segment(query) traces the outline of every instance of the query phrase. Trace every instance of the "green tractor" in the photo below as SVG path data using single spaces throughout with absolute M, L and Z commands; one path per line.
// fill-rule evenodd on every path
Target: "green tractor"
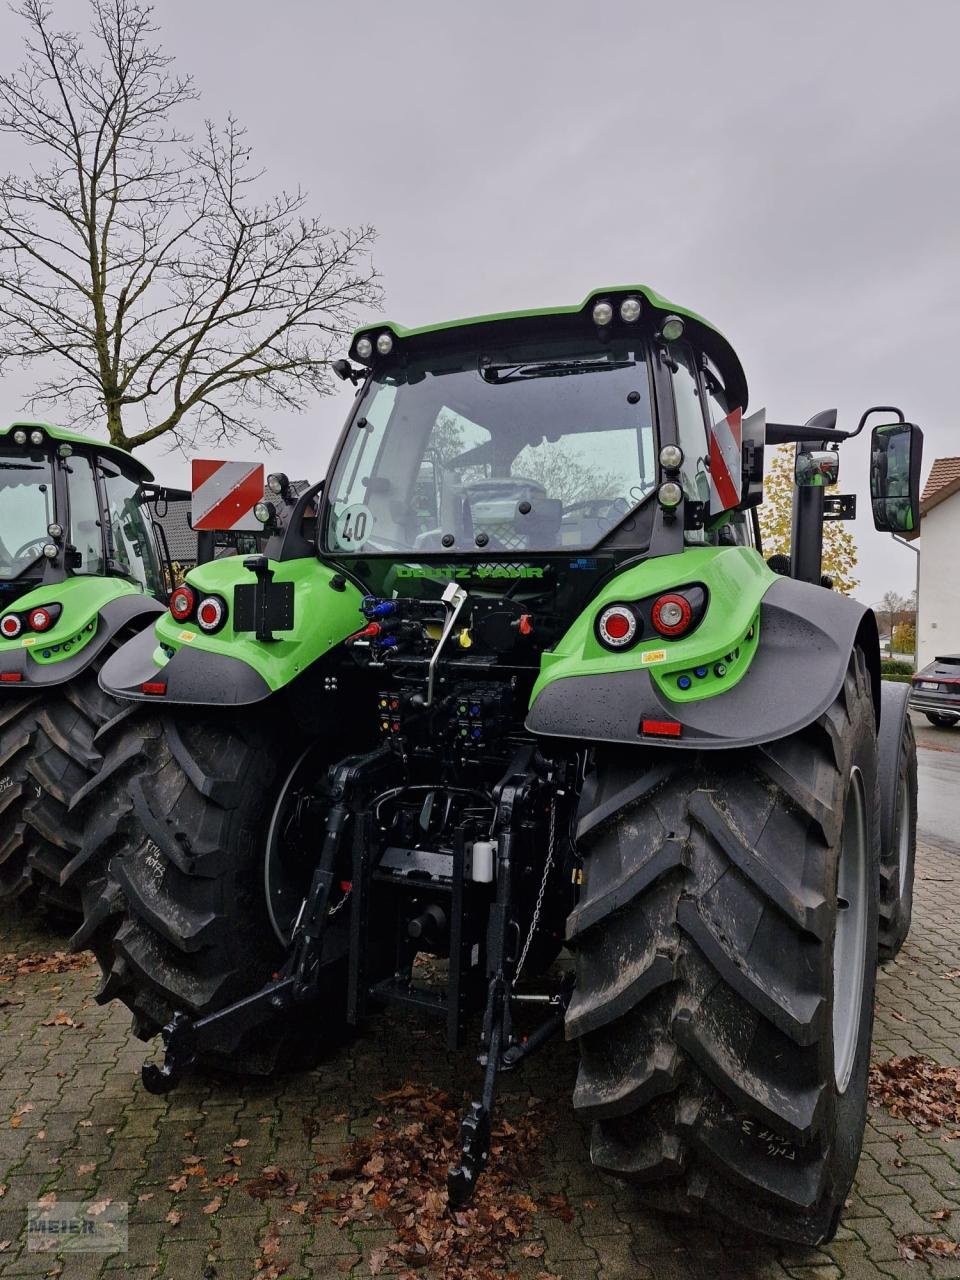
M 93 787 L 103 819 L 84 847 L 92 867 L 77 944 L 94 947 L 105 975 L 99 998 L 125 1001 L 143 1038 L 163 1031 L 165 1061 L 143 1067 L 149 1089 L 169 1089 L 194 1062 L 264 1071 L 303 1062 L 385 1004 L 440 1019 L 453 1048 L 478 1018 L 482 1083 L 462 1125 L 462 1151 L 447 1180 L 452 1204 L 468 1200 L 488 1158 L 497 1079 L 560 1032 L 580 1047 L 573 1107 L 592 1127 L 592 1161 L 672 1209 L 701 1205 L 777 1237 L 814 1243 L 833 1235 L 857 1164 L 865 1121 L 876 962 L 894 956 L 909 926 L 916 816 L 916 757 L 903 686 L 882 684 L 874 614 L 821 584 L 822 524 L 836 467 L 840 431 L 833 411 L 796 427 L 744 416 L 748 389 L 736 352 L 711 324 L 642 287 L 603 289 L 576 306 L 476 318 L 409 331 L 388 322 L 358 331 L 337 370 L 357 391 L 327 479 L 282 508 L 268 499 L 257 510 L 271 536 L 263 554 L 199 567 L 172 596 L 168 613 L 113 654 L 100 679 L 111 695 L 143 704 L 102 734 L 105 764 Z M 874 520 L 888 530 L 916 519 L 920 430 L 885 409 L 873 443 Z M 793 554 L 777 573 L 761 557 L 757 515 L 766 442 L 797 444 Z M 905 497 L 895 458 L 910 466 Z
M 82 861 L 78 858 L 82 825 L 72 809 L 102 761 L 95 739 L 99 728 L 124 707 L 99 687 L 99 671 L 113 650 L 164 612 L 168 593 L 166 545 L 150 509 L 173 493 L 154 486 L 150 472 L 126 452 L 45 423 L 21 422 L 0 430 L 0 902 L 35 897 L 58 914 L 79 914 Z

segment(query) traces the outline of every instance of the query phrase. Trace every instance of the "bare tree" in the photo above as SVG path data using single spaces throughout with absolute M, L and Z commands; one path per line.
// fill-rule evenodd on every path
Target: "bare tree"
M 375 232 L 368 225 L 337 231 L 306 212 L 306 196 L 299 190 L 264 199 L 243 130 L 232 117 L 221 130 L 208 121 L 199 139 L 183 134 L 175 122 L 198 96 L 191 79 L 178 76 L 156 42 L 151 7 L 137 0 L 91 0 L 91 51 L 77 34 L 53 30 L 50 6 L 42 0 L 26 0 L 17 11 L 27 27 L 25 60 L 16 74 L 0 77 L 0 129 L 16 136 L 43 159 L 26 172 L 0 177 L 0 361 L 42 362 L 32 404 L 64 403 L 77 420 L 104 425 L 112 443 L 131 450 L 167 433 L 178 445 L 225 444 L 243 435 L 270 444 L 274 437 L 259 415 L 275 407 L 303 408 L 309 395 L 331 392 L 329 364 L 359 309 L 379 305 L 380 289 L 369 257 Z

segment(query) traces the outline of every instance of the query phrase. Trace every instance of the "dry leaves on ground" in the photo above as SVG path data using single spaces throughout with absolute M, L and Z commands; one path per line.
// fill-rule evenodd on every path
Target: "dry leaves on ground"
M 279 1229 L 277 1223 L 271 1222 L 268 1226 L 261 1246 L 261 1250 L 255 1264 L 257 1269 L 254 1280 L 279 1280 L 289 1265 L 288 1260 L 279 1258 L 280 1242 Z
M 925 1260 L 947 1257 L 957 1254 L 960 1244 L 947 1238 L 920 1234 L 912 1234 L 897 1237 L 898 1252 L 905 1261 Z
M 83 1026 L 82 1022 L 77 1022 L 64 1010 L 58 1010 L 52 1017 L 42 1021 L 41 1025 L 45 1027 L 58 1026 L 64 1026 L 74 1028 L 79 1028 Z
M 61 951 L 55 951 L 49 954 L 33 953 L 18 956 L 14 953 L 8 953 L 0 957 L 0 978 L 27 976 L 33 974 L 55 974 L 85 970 L 94 963 L 94 956 L 88 951 L 72 954 Z
M 316 1178 L 315 1211 L 331 1206 L 339 1211 L 335 1221 L 341 1227 L 374 1213 L 392 1226 L 397 1242 L 374 1250 L 369 1261 L 371 1273 L 401 1267 L 443 1276 L 445 1280 L 490 1280 L 510 1273 L 510 1249 L 529 1235 L 538 1204 L 523 1189 L 539 1171 L 538 1148 L 545 1124 L 543 1105 L 536 1099 L 530 1099 L 525 1113 L 512 1119 L 498 1118 L 493 1135 L 490 1160 L 471 1205 L 453 1213 L 447 1204 L 446 1181 L 448 1167 L 458 1160 L 462 1100 L 433 1087 L 409 1083 L 376 1099 L 389 1111 L 377 1117 L 373 1136 L 356 1140 L 347 1147 L 342 1165 Z M 540 1257 L 543 1248 L 533 1243 L 526 1257 Z M 350 1184 L 341 1191 L 335 1187 L 338 1182 Z
M 937 1126 L 960 1126 L 960 1067 L 943 1067 L 924 1055 L 912 1055 L 871 1065 L 869 1087 L 871 1103 L 885 1107 L 894 1117 L 906 1119 L 926 1133 Z

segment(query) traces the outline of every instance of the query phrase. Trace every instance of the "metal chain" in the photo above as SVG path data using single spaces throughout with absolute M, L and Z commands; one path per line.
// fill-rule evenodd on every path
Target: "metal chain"
M 525 963 L 532 941 L 538 927 L 548 881 L 553 865 L 555 842 L 556 814 L 556 798 L 551 796 L 550 819 L 547 854 L 542 878 L 528 934 L 518 963 L 514 975 L 514 981 L 518 980 Z
M 328 918 L 334 917 L 346 904 L 350 899 L 352 895 L 352 889 L 349 889 L 344 895 L 340 901 L 335 906 L 328 910 Z

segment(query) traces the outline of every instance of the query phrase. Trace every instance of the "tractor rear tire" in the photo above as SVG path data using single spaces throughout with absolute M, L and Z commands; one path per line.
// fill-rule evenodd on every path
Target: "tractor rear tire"
M 259 707 L 252 713 L 157 715 L 135 708 L 108 730 L 104 765 L 84 801 L 90 819 L 85 844 L 84 923 L 71 941 L 75 949 L 91 948 L 104 974 L 96 998 L 101 1004 L 117 998 L 132 1010 L 134 1034 L 143 1039 L 154 1037 L 179 1010 L 196 1019 L 257 991 L 281 965 L 285 954 L 268 918 L 263 883 L 263 861 L 270 818 L 290 763 L 303 746 L 287 726 L 275 725 Z M 282 1023 L 248 1032 L 222 1050 L 202 1056 L 204 1066 L 251 1075 L 269 1075 L 281 1068 L 303 1068 L 343 1038 L 346 987 L 345 962 L 335 948 L 329 960 L 325 1004 L 287 1012 Z
M 879 860 L 877 744 L 873 703 L 863 655 L 856 651 L 837 700 L 815 724 L 785 739 L 747 750 L 695 754 L 599 751 L 581 802 L 578 839 L 584 858 L 583 896 L 568 922 L 567 938 L 577 954 L 577 985 L 567 1014 L 566 1037 L 579 1041 L 581 1058 L 574 1107 L 593 1122 L 591 1152 L 594 1165 L 637 1184 L 651 1207 L 687 1213 L 709 1208 L 748 1230 L 809 1245 L 832 1238 L 857 1166 L 866 1118 L 868 1066 L 876 975 Z
M 0 839 L 0 902 L 18 899 L 28 905 L 34 902 L 51 915 L 75 922 L 81 911 L 80 885 L 71 874 L 71 863 L 78 854 L 83 834 L 70 809 L 101 765 L 102 758 L 94 740 L 99 728 L 119 710 L 120 704 L 98 687 L 99 670 L 113 650 L 113 646 L 68 682 L 41 692 L 0 700 L 0 809 L 4 834 Z
M 916 739 L 910 716 L 906 714 L 900 746 L 895 793 L 881 796 L 883 832 L 891 838 L 881 840 L 880 889 L 880 908 L 878 932 L 878 952 L 880 963 L 890 962 L 897 956 L 908 934 L 911 924 L 914 886 L 918 788 Z M 893 813 L 886 813 L 887 804 L 893 807 Z

